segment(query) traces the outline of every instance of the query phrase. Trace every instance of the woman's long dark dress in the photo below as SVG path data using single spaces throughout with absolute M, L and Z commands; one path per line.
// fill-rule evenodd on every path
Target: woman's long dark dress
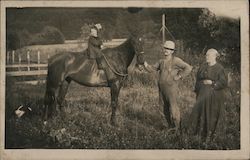
M 220 117 L 221 110 L 224 104 L 224 100 L 225 96 L 224 94 L 224 90 L 227 86 L 227 77 L 224 70 L 223 66 L 218 63 L 216 63 L 216 64 L 212 66 L 208 66 L 207 64 L 203 64 L 199 69 L 197 73 L 196 83 L 195 87 L 195 91 L 197 96 L 197 99 L 191 114 L 190 122 L 191 124 L 190 130 L 193 134 L 197 134 L 203 136 L 201 137 L 206 137 L 213 134 L 215 132 L 219 117 Z M 212 80 L 213 84 L 212 85 L 208 85 L 204 84 L 203 80 Z

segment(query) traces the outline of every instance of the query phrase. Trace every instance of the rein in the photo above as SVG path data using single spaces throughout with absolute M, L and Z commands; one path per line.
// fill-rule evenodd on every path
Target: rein
M 120 73 L 114 69 L 107 59 L 105 55 L 102 53 L 102 54 L 110 69 L 116 74 L 120 76 L 124 77 L 128 76 L 128 74 Z M 140 54 L 143 54 L 145 52 L 140 52 Z
M 120 73 L 114 69 L 108 61 L 105 55 L 103 54 L 102 54 L 110 69 L 116 74 L 120 76 L 126 77 L 127 75 L 128 77 L 128 74 Z

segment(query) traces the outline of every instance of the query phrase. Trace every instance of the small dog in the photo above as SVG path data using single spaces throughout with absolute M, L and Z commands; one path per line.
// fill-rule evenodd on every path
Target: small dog
M 20 118 L 25 115 L 25 116 L 29 117 L 31 115 L 32 111 L 33 110 L 29 107 L 22 105 L 20 105 L 15 111 L 15 116 L 16 114 L 17 118 Z

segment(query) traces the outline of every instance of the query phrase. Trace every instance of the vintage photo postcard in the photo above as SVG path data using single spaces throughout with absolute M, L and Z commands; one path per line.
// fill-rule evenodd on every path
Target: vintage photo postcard
M 10 1 L 1 1 L 1 23 L 0 86 L 1 140 L 0 159 L 7 160 L 76 159 L 101 159 L 105 160 L 116 159 L 151 159 L 250 159 L 249 121 L 249 2 L 245 0 L 165 0 L 148 0 L 142 1 L 136 0 L 100 1 Z

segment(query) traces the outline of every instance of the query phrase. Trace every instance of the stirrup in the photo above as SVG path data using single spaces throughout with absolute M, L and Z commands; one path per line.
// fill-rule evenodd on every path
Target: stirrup
M 97 68 L 100 70 L 104 70 L 104 68 L 102 64 L 102 59 L 100 58 L 96 58 Z

